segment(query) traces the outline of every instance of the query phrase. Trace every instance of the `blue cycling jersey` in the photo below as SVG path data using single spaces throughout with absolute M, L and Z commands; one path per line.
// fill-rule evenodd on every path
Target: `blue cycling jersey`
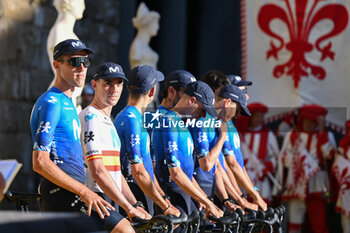
M 129 177 L 132 175 L 131 170 L 131 164 L 136 164 L 143 163 L 147 171 L 151 177 L 154 182 L 154 174 L 152 161 L 150 151 L 150 142 L 149 135 L 147 131 L 143 126 L 143 120 L 142 115 L 136 107 L 128 105 L 118 114 L 114 122 L 118 134 L 120 138 L 121 144 L 121 149 L 120 156 L 122 167 L 122 171 L 125 177 Z
M 223 152 L 225 156 L 235 155 L 236 159 L 240 166 L 244 169 L 244 160 L 243 155 L 240 148 L 240 138 L 237 130 L 232 121 L 230 121 L 227 123 L 228 133 L 228 141 L 225 141 L 223 148 Z
M 34 147 L 33 145 L 33 150 L 45 151 L 50 153 L 50 159 L 61 169 L 73 178 L 84 184 L 86 177 L 83 162 L 83 155 L 80 140 L 80 124 L 78 116 L 72 100 L 58 89 L 52 86 L 52 88 L 39 97 L 33 108 L 30 122 L 31 126 L 31 131 Z
M 168 168 L 180 167 L 187 176 L 192 180 L 194 167 L 193 154 L 193 143 L 191 135 L 188 129 L 179 123 L 182 121 L 181 117 L 176 113 L 170 110 L 161 118 L 161 122 L 166 122 L 166 125 L 162 125 L 162 128 L 158 129 L 154 129 L 153 136 L 163 139 L 155 144 L 154 143 L 156 154 L 156 172 L 158 178 L 163 182 L 168 182 L 169 174 Z M 159 145 L 160 143 L 164 144 L 160 147 Z
M 163 145 L 164 144 L 160 143 L 162 139 L 160 135 L 161 134 L 155 134 L 153 133 L 155 129 L 152 128 L 150 131 L 151 141 L 151 149 L 152 161 L 156 162 L 156 154 L 159 153 L 163 153 Z M 160 114 L 165 115 L 169 110 L 163 106 L 161 104 L 157 109 L 157 110 Z
M 195 166 L 194 171 L 196 180 L 203 190 L 210 190 L 210 188 L 207 189 L 206 187 L 213 187 L 215 184 L 215 175 L 216 165 L 208 172 L 201 169 L 198 160 L 208 155 L 210 151 L 216 144 L 218 140 L 218 134 L 217 129 L 214 128 L 204 127 L 204 123 L 202 125 L 203 127 L 190 127 L 189 130 L 191 134 L 193 140 L 194 146 L 194 152 Z M 201 118 L 197 121 L 205 122 L 211 118 L 216 119 L 207 113 L 205 118 Z M 213 194 L 209 194 L 206 192 L 209 197 Z

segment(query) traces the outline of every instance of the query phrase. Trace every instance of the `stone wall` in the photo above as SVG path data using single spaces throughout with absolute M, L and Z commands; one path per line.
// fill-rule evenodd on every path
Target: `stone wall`
M 55 20 L 57 15 L 56 11 L 52 4 L 53 0 L 0 0 L 0 100 L 0 159 L 10 159 L 14 158 L 23 163 L 23 167 L 11 186 L 11 190 L 26 191 L 35 191 L 39 177 L 33 172 L 31 159 L 32 147 L 29 122 L 31 110 L 36 100 L 47 88 L 53 78 L 46 51 L 46 42 L 49 31 Z M 95 66 L 104 61 L 109 60 L 115 61 L 117 57 L 118 31 L 118 1 L 108 0 L 101 1 L 91 0 L 85 0 L 86 7 L 83 19 L 76 22 L 74 33 L 98 54 L 91 58 L 92 66 L 88 72 L 88 81 Z

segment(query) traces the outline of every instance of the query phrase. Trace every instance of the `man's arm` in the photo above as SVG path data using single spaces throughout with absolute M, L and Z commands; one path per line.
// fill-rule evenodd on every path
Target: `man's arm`
M 169 168 L 169 172 L 172 179 L 184 192 L 199 202 L 205 205 L 206 207 L 206 211 L 214 216 L 219 218 L 223 215 L 222 211 L 219 210 L 205 195 L 203 195 L 201 191 L 196 188 L 194 184 L 186 175 L 182 170 L 181 167 L 171 167 L 173 168 Z
M 225 189 L 228 195 L 229 196 L 235 200 L 243 209 L 248 208 L 253 210 L 257 210 L 258 208 L 259 207 L 255 204 L 249 202 L 245 199 L 241 197 L 242 194 L 237 184 L 237 188 L 232 185 L 231 180 L 228 175 L 220 164 L 218 164 L 216 173 L 220 173 L 220 174 L 224 184 Z M 227 172 L 231 172 L 233 181 L 236 182 L 236 181 L 230 169 L 227 169 Z M 238 191 L 237 189 L 238 187 Z
M 177 216 L 181 215 L 180 214 L 178 210 L 166 202 L 163 197 L 158 191 L 155 184 L 154 184 L 152 179 L 148 172 L 146 170 L 143 163 L 136 163 L 138 164 L 133 164 L 131 165 L 132 173 L 133 178 L 135 179 L 142 190 L 147 196 L 163 210 L 167 210 L 163 212 L 165 215 L 169 214 Z
M 94 208 L 102 219 L 104 218 L 101 210 L 108 216 L 110 215 L 108 210 L 105 208 L 108 207 L 114 210 L 114 207 L 107 202 L 95 193 L 89 189 L 84 185 L 71 177 L 63 171 L 51 160 L 49 156 L 49 152 L 43 151 L 34 150 L 32 158 L 33 162 L 33 170 L 53 183 L 71 192 L 78 194 L 83 202 L 87 204 L 88 208 L 88 215 L 90 216 L 92 207 Z
M 115 181 L 107 170 L 103 162 L 102 158 L 98 158 L 100 159 L 94 159 L 89 161 L 89 168 L 91 172 L 93 178 L 97 183 L 104 193 L 125 210 L 131 221 L 133 217 L 138 217 L 144 219 L 146 216 L 133 207 L 131 204 L 125 197 L 119 189 Z
M 226 156 L 226 161 L 229 168 L 233 173 L 235 177 L 238 184 L 239 185 L 251 196 L 255 203 L 261 207 L 264 211 L 267 210 L 267 205 L 263 200 L 260 195 L 255 189 L 246 173 L 241 167 L 233 155 L 229 156 Z

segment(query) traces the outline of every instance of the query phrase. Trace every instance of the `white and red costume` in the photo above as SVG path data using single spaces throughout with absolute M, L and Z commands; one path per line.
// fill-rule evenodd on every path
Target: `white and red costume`
M 264 200 L 271 203 L 272 199 L 272 184 L 269 176 L 274 176 L 277 159 L 279 153 L 279 149 L 277 140 L 274 134 L 268 128 L 263 125 L 259 125 L 258 127 L 254 128 L 249 128 L 245 131 L 241 132 L 242 136 L 242 151 L 244 156 L 245 162 L 245 166 L 247 170 L 248 174 L 251 179 L 253 183 L 259 190 L 260 194 Z M 268 111 L 268 107 L 260 103 L 253 103 L 248 105 L 249 111 L 253 114 L 257 112 L 265 113 Z
M 302 131 L 302 123 L 304 119 L 312 120 L 317 122 L 318 117 L 327 115 L 327 110 L 318 105 L 306 105 L 299 109 L 298 129 L 286 134 L 281 151 L 280 160 L 282 164 L 279 168 L 279 179 L 282 183 L 284 177 L 284 185 L 286 189 L 281 198 L 289 202 L 289 232 L 301 232 L 301 227 L 304 220 L 304 213 L 308 213 L 308 219 L 313 232 L 328 232 L 325 201 L 323 197 L 324 193 L 329 191 L 329 182 L 327 168 L 327 163 L 326 159 L 330 159 L 334 156 L 336 149 L 335 138 L 331 132 L 313 132 L 311 133 Z M 282 174 L 283 167 L 287 169 L 287 174 Z
M 339 187 L 339 191 L 338 198 L 336 204 L 336 211 L 342 214 L 341 219 L 343 230 L 343 232 L 350 232 L 350 120 L 348 120 L 345 125 L 347 130 L 346 134 L 339 143 L 338 154 L 337 152 L 336 158 L 333 165 L 332 170 L 338 182 Z

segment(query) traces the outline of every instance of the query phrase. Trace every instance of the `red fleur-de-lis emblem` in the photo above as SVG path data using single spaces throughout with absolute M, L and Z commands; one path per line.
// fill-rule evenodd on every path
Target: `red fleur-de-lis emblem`
M 322 43 L 332 37 L 341 33 L 346 27 L 348 23 L 348 13 L 345 7 L 340 4 L 329 4 L 315 10 L 321 0 L 314 0 L 314 1 L 309 11 L 307 11 L 307 5 L 309 0 L 295 0 L 295 9 L 294 14 L 289 0 L 283 0 L 286 6 L 286 10 L 275 4 L 267 4 L 262 6 L 258 14 L 258 24 L 262 31 L 280 42 L 276 45 L 271 39 L 270 44 L 270 49 L 267 51 L 266 58 L 274 57 L 277 61 L 279 52 L 284 47 L 293 54 L 286 63 L 277 65 L 273 71 L 273 77 L 280 78 L 284 73 L 292 77 L 294 81 L 294 87 L 298 88 L 301 77 L 308 77 L 310 73 L 319 80 L 323 80 L 326 76 L 326 72 L 324 68 L 311 63 L 305 58 L 305 54 L 311 52 L 315 47 L 321 54 L 320 61 L 324 61 L 327 57 L 334 61 L 335 53 L 332 49 L 332 42 L 329 42 L 322 46 Z M 310 32 L 315 25 L 324 20 L 331 20 L 334 27 L 326 32 L 320 32 L 313 45 L 309 40 Z M 274 32 L 270 26 L 271 21 L 276 19 L 280 20 L 286 24 L 289 34 L 290 41 L 286 41 L 279 35 Z

